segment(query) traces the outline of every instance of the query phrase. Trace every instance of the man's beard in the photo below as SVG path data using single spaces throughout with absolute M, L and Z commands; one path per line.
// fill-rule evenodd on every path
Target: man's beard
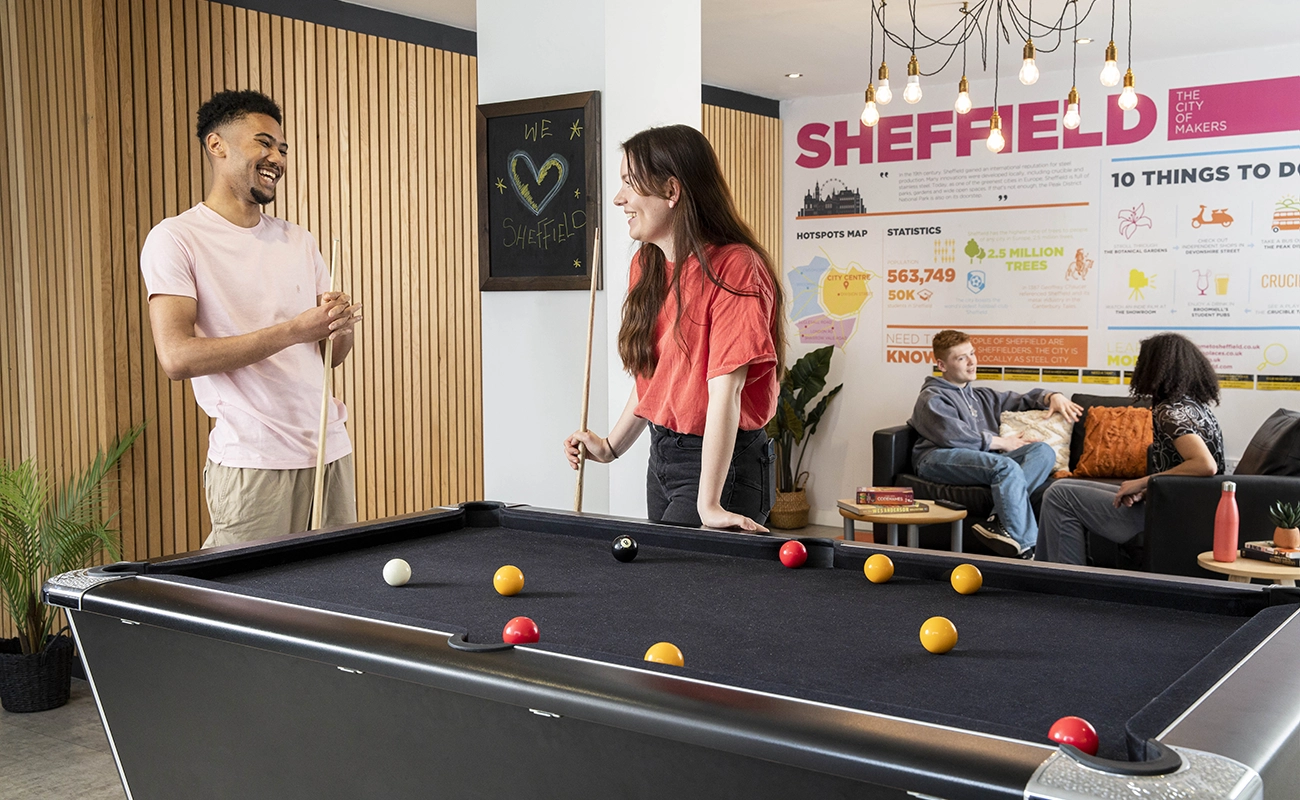
M 250 191 L 251 196 L 258 204 L 263 206 L 272 202 L 275 200 L 275 192 L 273 188 L 269 193 L 259 189 L 258 187 L 252 187 Z

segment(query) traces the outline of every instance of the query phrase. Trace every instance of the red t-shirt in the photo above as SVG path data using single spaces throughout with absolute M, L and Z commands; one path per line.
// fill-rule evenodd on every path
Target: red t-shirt
M 778 396 L 778 382 L 772 328 L 776 312 L 772 279 L 758 254 L 743 244 L 732 244 L 710 250 L 710 264 L 717 278 L 743 295 L 734 294 L 708 280 L 694 254 L 682 266 L 681 288 L 684 308 L 677 331 L 673 330 L 678 301 L 670 288 L 657 320 L 657 367 L 652 378 L 637 377 L 638 402 L 636 415 L 680 433 L 703 435 L 708 402 L 708 380 L 750 365 L 741 397 L 740 430 L 761 429 L 775 413 Z M 630 285 L 635 285 L 641 273 L 639 252 L 630 266 Z M 667 264 L 670 287 L 673 264 Z

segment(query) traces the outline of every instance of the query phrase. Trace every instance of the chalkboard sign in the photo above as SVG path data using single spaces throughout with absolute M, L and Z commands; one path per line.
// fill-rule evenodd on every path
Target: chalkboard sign
M 477 106 L 477 124 L 479 195 L 480 284 L 482 290 L 539 290 L 588 289 L 593 276 L 594 235 L 600 220 L 600 128 L 598 91 Z

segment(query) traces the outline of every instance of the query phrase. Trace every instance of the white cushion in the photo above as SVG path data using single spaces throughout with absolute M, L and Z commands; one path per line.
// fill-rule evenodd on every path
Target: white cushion
M 1001 414 L 1000 435 L 1004 437 L 1017 435 L 1027 440 L 1045 442 L 1053 448 L 1056 454 L 1056 470 L 1069 470 L 1069 457 L 1071 433 L 1073 424 L 1061 414 L 1052 414 L 1047 410 L 1031 410 L 1018 412 L 1006 411 Z

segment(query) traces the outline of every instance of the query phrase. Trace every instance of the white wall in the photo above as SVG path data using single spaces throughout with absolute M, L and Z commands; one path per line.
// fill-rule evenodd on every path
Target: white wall
M 811 123 L 828 124 L 832 142 L 836 121 L 848 121 L 847 133 L 857 133 L 863 94 L 783 101 L 784 264 L 791 293 L 790 361 L 821 344 L 802 341 L 796 322 L 816 310 L 800 303 L 790 273 L 821 254 L 842 271 L 845 300 L 864 283 L 871 291 L 858 313 L 825 315 L 824 325 L 854 323 L 854 333 L 835 350 L 830 385 L 845 383 L 805 459 L 814 523 L 838 525 L 835 501 L 871 481 L 871 437 L 874 430 L 906 422 L 929 364 L 887 363 L 888 336 L 907 332 L 886 326 L 912 323 L 920 347 L 941 327 L 1038 325 L 1088 337 L 1087 368 L 1106 369 L 1112 356 L 1136 352 L 1137 341 L 1151 332 L 1118 329 L 1125 318 L 1167 328 L 1216 324 L 1192 286 L 1193 268 L 1231 276 L 1232 295 L 1223 300 L 1226 315 L 1219 330 L 1186 332 L 1201 346 L 1242 347 L 1215 360 L 1220 372 L 1300 375 L 1300 288 L 1262 298 L 1258 288 L 1261 272 L 1300 274 L 1300 232 L 1274 235 L 1268 228 L 1274 202 L 1287 195 L 1300 199 L 1300 174 L 1279 177 L 1278 162 L 1300 163 L 1300 133 L 1295 130 L 1171 141 L 1168 136 L 1169 92 L 1175 88 L 1295 76 L 1300 46 L 1134 65 L 1139 90 L 1151 98 L 1160 115 L 1151 135 L 1133 144 L 1035 152 L 992 154 L 977 140 L 969 156 L 957 157 L 954 142 L 935 143 L 929 160 L 882 161 L 877 148 L 870 164 L 858 164 L 858 151 L 849 152 L 846 165 L 809 165 L 807 141 L 800 142 L 800 130 Z M 1070 256 L 1082 248 L 1096 263 L 1084 282 L 1064 278 L 1071 259 L 1048 259 L 1049 269 L 1032 275 L 989 269 L 989 290 L 975 297 L 961 284 L 972 266 L 961 250 L 971 237 L 990 243 L 1060 243 Z M 1224 388 L 1219 414 L 1229 458 L 1238 458 L 1261 421 L 1277 407 L 1295 407 L 1295 392 Z M 1207 185 L 1114 188 L 1111 174 L 1156 169 L 1172 166 L 1228 165 L 1232 179 Z M 869 216 L 799 220 L 805 192 L 826 182 L 860 190 Z M 932 298 L 891 302 L 886 292 L 909 285 L 886 282 L 889 268 L 953 266 L 958 282 L 931 286 Z M 1015 80 L 1015 68 L 1004 66 L 999 106 L 1061 100 L 1069 89 L 1069 74 L 1046 73 L 1034 87 L 1023 87 Z M 902 102 L 903 62 L 899 60 L 894 102 L 880 111 L 885 117 L 951 111 L 956 86 L 928 81 L 924 100 L 913 107 Z M 1105 92 L 1092 66 L 1079 71 L 1085 133 L 1106 130 Z M 1200 203 L 1232 207 L 1239 221 L 1229 229 L 1191 229 L 1189 221 Z M 1117 231 L 1117 211 L 1143 202 L 1156 225 L 1127 240 Z M 1127 297 L 1129 270 L 1138 268 L 1160 278 L 1146 310 Z M 1263 348 L 1275 340 L 1289 349 L 1289 359 L 1259 371 Z M 1124 394 L 1126 387 L 1062 383 L 1051 386 L 1070 392 Z M 1272 163 L 1268 180 L 1238 178 L 1237 163 Z M 943 181 L 972 178 L 971 196 L 953 197 L 964 189 L 925 194 Z M 1060 310 L 1035 309 L 1035 286 L 1056 293 Z M 975 107 L 991 106 L 992 81 L 972 82 Z M 956 239 L 956 261 L 938 264 L 934 242 Z M 941 228 L 940 235 L 888 235 L 889 228 Z M 1073 207 L 1003 211 L 998 205 L 1035 205 L 1077 202 Z M 1035 384 L 998 380 L 988 385 L 1022 392 Z M 898 132 L 915 149 L 917 136 L 915 119 Z M 1037 166 L 1045 169 L 1036 179 L 1007 188 Z M 937 213 L 937 208 L 993 208 L 988 211 Z M 1076 167 L 1083 172 L 1076 181 L 1059 178 Z M 1294 109 L 1294 94 L 1275 99 Z M 832 288 L 823 275 L 819 297 Z
M 598 294 L 588 427 L 604 435 L 622 410 L 632 386 L 617 357 L 616 338 L 633 246 L 622 214 L 610 203 L 619 186 L 619 143 L 647 126 L 678 123 L 700 126 L 700 0 L 662 0 L 652 10 L 615 0 L 480 0 L 477 11 L 479 103 L 488 103 L 591 90 L 601 90 L 604 290 Z M 579 425 L 588 297 L 584 292 L 483 292 L 482 303 L 485 498 L 559 508 L 572 508 L 575 476 L 562 457 L 561 441 Z M 586 468 L 584 510 L 631 516 L 645 516 L 644 480 L 648 449 L 644 440 L 611 466 L 592 464 Z M 537 32 L 562 23 L 570 46 L 548 48 Z

